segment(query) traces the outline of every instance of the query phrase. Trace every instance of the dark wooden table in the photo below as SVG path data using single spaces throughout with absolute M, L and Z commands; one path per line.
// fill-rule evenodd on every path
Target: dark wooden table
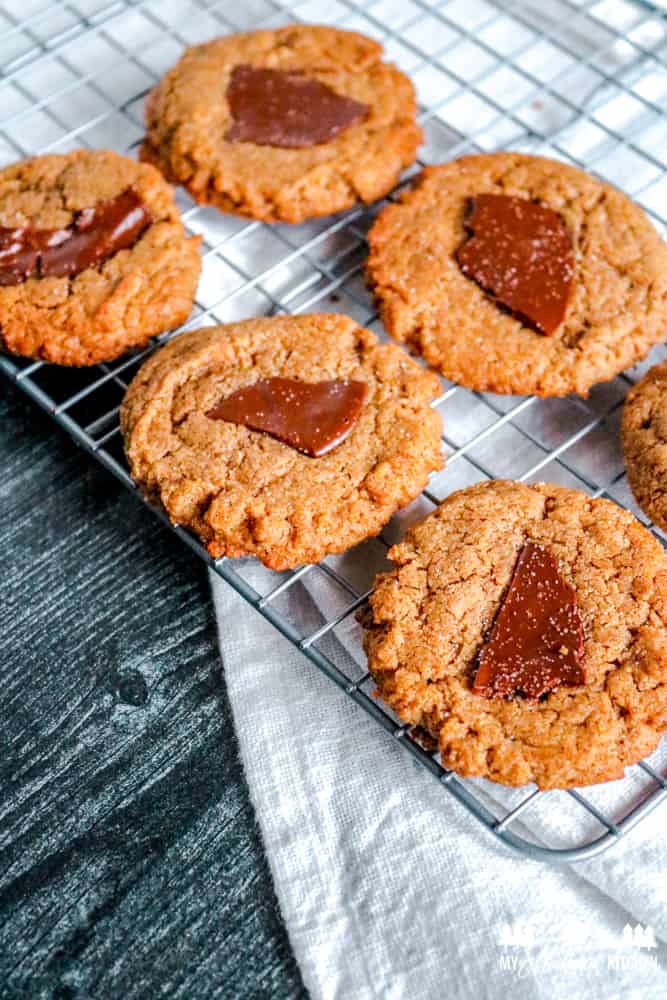
M 106 998 L 305 997 L 280 916 L 242 773 L 216 644 L 214 616 L 205 571 L 198 559 L 0 375 L 0 532 L 2 563 L 0 614 L 1 787 L 0 854 L 0 997 Z

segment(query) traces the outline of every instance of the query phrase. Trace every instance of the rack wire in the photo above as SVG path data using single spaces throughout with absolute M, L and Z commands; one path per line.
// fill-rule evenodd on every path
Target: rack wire
M 102 145 L 126 153 L 135 151 L 143 133 L 143 97 L 186 46 L 225 33 L 298 21 L 328 23 L 364 32 L 383 41 L 389 58 L 410 74 L 416 85 L 426 139 L 419 163 L 437 162 L 470 152 L 512 147 L 570 161 L 622 187 L 645 207 L 661 231 L 667 229 L 667 4 L 633 0 L 417 0 L 255 0 L 233 5 L 218 0 L 70 0 L 7 0 L 0 11 L 0 165 L 28 155 Z M 667 797 L 667 774 L 659 753 L 628 770 L 624 780 L 570 793 L 507 788 L 449 773 L 416 735 L 373 696 L 373 685 L 364 665 L 355 613 L 367 599 L 374 568 L 382 565 L 387 545 L 413 520 L 423 515 L 453 490 L 487 478 L 553 481 L 615 500 L 641 517 L 626 483 L 618 441 L 618 416 L 627 388 L 652 363 L 667 355 L 661 347 L 640 367 L 592 391 L 590 397 L 550 400 L 472 393 L 444 380 L 436 405 L 444 413 L 446 468 L 432 478 L 422 497 L 396 518 L 379 539 L 365 543 L 366 558 L 330 557 L 320 564 L 277 575 L 247 560 L 212 560 L 196 538 L 180 527 L 169 527 L 371 717 L 499 840 L 533 858 L 574 862 L 600 853 L 622 837 Z M 176 194 L 187 228 L 204 236 L 202 277 L 193 314 L 183 329 L 255 315 L 320 310 L 345 312 L 385 337 L 362 279 L 366 234 L 379 205 L 296 226 L 253 223 L 198 206 L 182 190 Z M 123 457 L 117 414 L 126 386 L 146 356 L 170 334 L 119 361 L 84 370 L 66 370 L 42 362 L 0 357 L 0 370 L 128 488 L 138 494 Z M 301 586 L 317 592 L 328 617 L 295 614 L 289 594 Z M 556 820 L 564 795 L 579 816 L 565 831 Z M 358 565 L 367 566 L 368 578 L 359 580 Z

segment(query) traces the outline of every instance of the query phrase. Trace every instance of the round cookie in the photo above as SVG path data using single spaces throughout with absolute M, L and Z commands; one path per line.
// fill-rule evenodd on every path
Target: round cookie
M 256 555 L 269 567 L 279 570 L 322 559 L 328 553 L 342 551 L 379 532 L 396 510 L 418 495 L 432 472 L 442 467 L 440 416 L 428 405 L 440 391 L 440 382 L 394 345 L 380 345 L 374 335 L 343 315 L 314 314 L 256 319 L 188 332 L 173 339 L 144 364 L 128 389 L 121 411 L 121 425 L 131 472 L 145 494 L 161 501 L 172 521 L 190 527 L 203 539 L 213 557 Z M 342 442 L 320 457 L 311 457 L 266 433 L 210 416 L 222 399 L 263 380 L 278 378 L 313 383 L 335 379 L 365 383 L 366 396 L 358 418 Z
M 438 738 L 443 765 L 465 776 L 481 776 L 510 785 L 534 782 L 541 788 L 568 787 L 620 778 L 625 768 L 653 750 L 667 725 L 667 559 L 660 544 L 630 513 L 605 500 L 593 500 L 579 492 L 547 484 L 528 485 L 494 480 L 455 493 L 388 552 L 396 568 L 377 578 L 365 624 L 369 669 L 383 698 L 404 721 L 423 727 Z M 585 683 L 558 686 L 539 697 L 527 698 L 517 687 L 508 697 L 475 693 L 484 659 L 508 602 L 520 557 L 527 546 L 555 560 L 564 591 L 571 593 L 582 628 L 581 668 Z M 513 626 L 520 650 L 519 633 L 537 620 L 525 593 Z M 529 589 L 541 599 L 544 594 L 528 577 Z M 551 654 L 566 655 L 558 642 Z
M 625 402 L 622 421 L 622 441 L 627 474 L 634 495 L 642 509 L 658 527 L 667 531 L 667 362 L 652 367 L 645 377 L 629 392 Z
M 645 356 L 651 346 L 664 339 L 667 320 L 667 248 L 640 207 L 616 189 L 567 164 L 512 152 L 467 157 L 424 170 L 413 189 L 381 212 L 369 234 L 370 251 L 366 276 L 378 299 L 382 318 L 391 335 L 420 353 L 445 376 L 473 390 L 558 397 L 573 392 L 585 395 L 593 384 L 607 380 Z M 558 214 L 571 238 L 573 257 L 571 291 L 564 318 L 553 334 L 547 337 L 498 305 L 474 280 L 465 276 L 455 257 L 467 240 L 470 204 L 479 195 L 504 195 L 536 203 Z
M 363 35 L 325 26 L 295 25 L 229 36 L 189 48 L 148 97 L 146 105 L 146 139 L 140 155 L 160 167 L 167 178 L 186 187 L 198 202 L 215 204 L 219 209 L 267 221 L 283 220 L 292 223 L 345 209 L 360 201 L 368 204 L 385 195 L 395 184 L 402 169 L 412 163 L 423 134 L 415 121 L 416 107 L 414 89 L 408 77 L 382 60 L 382 46 Z M 279 137 L 272 121 L 258 122 L 262 129 L 255 142 L 245 138 L 253 132 L 246 120 L 244 131 L 232 116 L 230 89 L 239 70 L 273 70 L 257 86 L 272 87 L 281 74 L 289 74 L 288 86 L 315 86 L 314 99 L 327 101 L 322 84 L 329 89 L 329 103 L 315 111 L 309 122 L 317 127 L 331 115 L 331 102 L 337 103 L 343 118 L 358 101 L 360 115 L 326 142 L 321 133 L 314 144 L 281 146 L 273 142 L 301 143 L 304 136 Z M 306 113 L 306 101 L 297 97 L 285 118 Z M 271 90 L 256 94 L 256 105 L 267 105 L 272 98 Z
M 156 169 L 109 151 L 78 150 L 64 155 L 48 155 L 22 161 L 0 170 L 0 346 L 8 352 L 75 367 L 113 360 L 130 348 L 145 344 L 152 336 L 183 323 L 191 309 L 200 272 L 199 237 L 188 238 L 181 223 L 171 189 Z M 108 217 L 126 247 L 86 264 L 79 246 L 79 264 L 74 273 L 66 273 L 62 253 L 55 260 L 55 250 L 80 245 L 82 234 L 75 231 L 82 222 L 120 202 L 125 197 L 140 210 L 136 232 L 123 241 L 121 219 Z M 111 250 L 107 233 L 100 233 L 99 249 Z M 47 251 L 46 243 L 62 240 L 69 232 L 71 240 Z M 32 248 L 41 245 L 40 262 Z

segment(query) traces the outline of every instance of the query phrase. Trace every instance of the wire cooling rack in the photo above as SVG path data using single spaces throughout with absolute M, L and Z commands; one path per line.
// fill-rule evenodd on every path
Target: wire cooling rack
M 334 23 L 382 39 L 389 58 L 410 74 L 416 85 L 426 139 L 419 162 L 437 162 L 469 152 L 511 147 L 571 161 L 622 187 L 645 207 L 661 230 L 667 228 L 667 5 L 625 0 L 368 0 L 363 5 L 341 0 L 248 0 L 244 3 L 81 0 L 53 3 L 36 0 L 6 0 L 0 9 L 0 165 L 24 156 L 85 146 L 135 152 L 142 135 L 144 95 L 186 46 L 223 33 L 300 21 Z M 486 478 L 545 479 L 611 498 L 635 511 L 619 451 L 618 418 L 626 390 L 640 372 L 640 368 L 594 389 L 588 399 L 543 400 L 472 393 L 445 381 L 437 406 L 444 411 L 446 468 L 432 478 L 423 496 L 391 524 L 380 539 L 365 543 L 366 559 L 337 557 L 286 574 L 261 570 L 251 561 L 212 560 L 196 539 L 177 526 L 174 531 L 424 767 L 498 839 L 530 856 L 570 862 L 589 857 L 612 845 L 667 796 L 667 782 L 659 753 L 629 770 L 624 780 L 580 791 L 541 793 L 532 788 L 508 789 L 479 780 L 464 780 L 441 768 L 437 758 L 373 696 L 354 615 L 366 600 L 374 569 L 382 565 L 388 543 L 453 490 Z M 203 234 L 203 271 L 195 309 L 185 328 L 274 312 L 342 311 L 384 336 L 362 278 L 366 232 L 378 208 L 359 208 L 339 216 L 291 227 L 244 221 L 195 204 L 180 190 L 177 198 L 188 229 Z M 117 412 L 125 388 L 152 347 L 114 363 L 80 371 L 0 357 L 0 369 L 93 456 L 136 493 L 122 454 Z M 306 585 L 328 617 L 295 613 L 289 590 Z M 563 796 L 572 822 L 562 827 Z M 358 579 L 359 563 L 367 567 L 368 577 Z

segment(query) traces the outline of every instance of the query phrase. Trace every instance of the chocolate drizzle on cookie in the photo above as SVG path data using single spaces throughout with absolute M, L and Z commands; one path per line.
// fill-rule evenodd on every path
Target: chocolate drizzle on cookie
M 533 542 L 526 544 L 520 552 L 509 587 L 499 610 L 489 639 L 480 654 L 478 667 L 473 683 L 473 693 L 488 698 L 509 698 L 519 693 L 528 699 L 536 699 L 561 686 L 578 686 L 586 682 L 581 664 L 584 648 L 584 632 L 574 590 L 560 575 L 557 561 L 552 554 Z
M 492 194 L 481 194 L 471 199 L 465 225 L 470 235 L 456 252 L 456 259 L 464 275 L 477 283 L 498 305 L 507 309 L 524 324 L 546 336 L 553 335 L 564 319 L 571 293 L 574 265 L 572 244 L 565 222 L 557 212 L 537 202 L 520 197 Z
M 320 457 L 339 445 L 348 435 L 359 417 L 367 391 L 365 382 L 350 380 L 330 380 L 311 383 L 289 378 L 275 377 L 259 380 L 221 400 L 205 414 L 211 419 L 229 421 L 269 435 L 312 457 Z
M 224 137 L 229 142 L 249 142 L 281 148 L 304 148 L 329 142 L 345 129 L 363 120 L 369 110 L 367 105 L 353 99 L 339 95 L 327 85 L 301 73 L 241 64 L 234 67 L 227 90 L 227 101 L 234 121 Z
M 35 229 L 28 227 L 0 227 L 0 286 L 19 285 L 31 277 L 72 277 L 89 268 L 97 266 L 121 250 L 131 248 L 142 233 L 154 220 L 153 214 L 131 188 L 113 198 L 78 212 L 71 226 L 59 229 Z

